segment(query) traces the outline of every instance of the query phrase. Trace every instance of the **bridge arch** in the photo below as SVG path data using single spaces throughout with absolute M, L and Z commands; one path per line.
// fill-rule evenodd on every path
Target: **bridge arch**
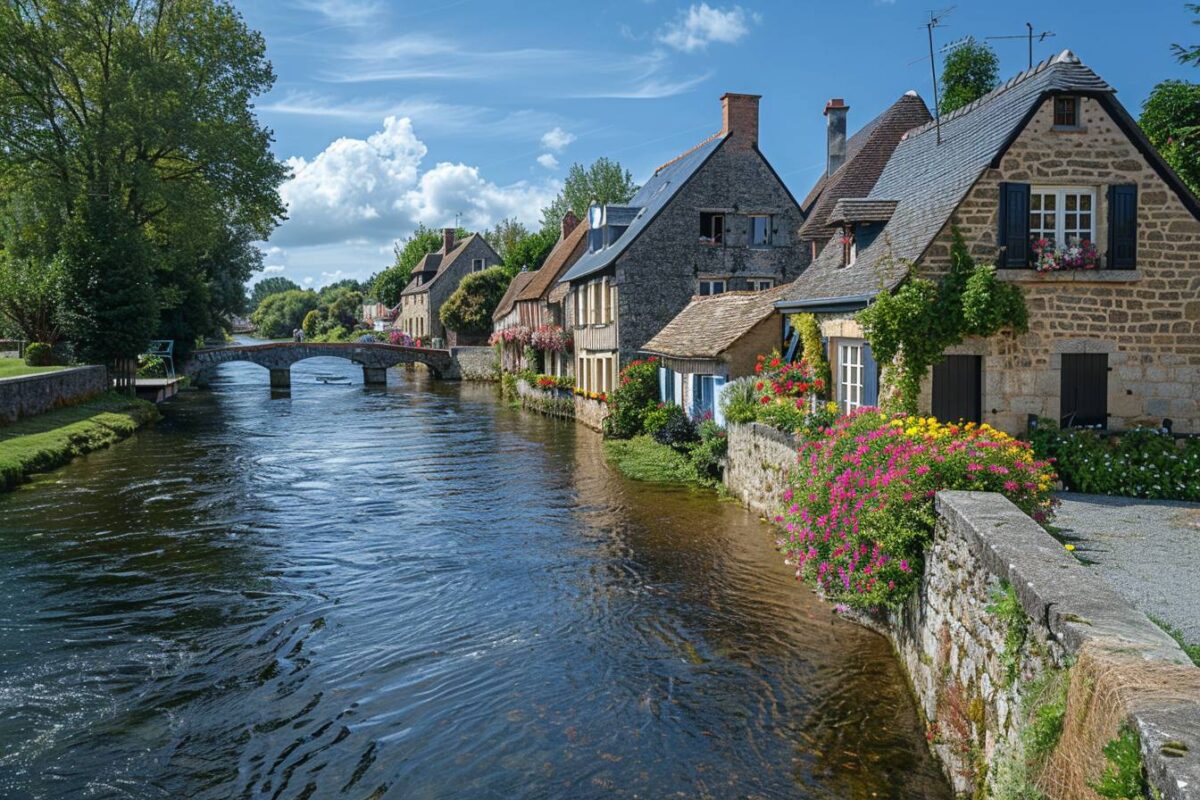
M 453 379 L 458 377 L 456 364 L 450 351 L 400 346 L 383 343 L 336 343 L 272 342 L 261 344 L 241 344 L 196 350 L 180 368 L 181 373 L 196 378 L 202 377 L 221 364 L 240 361 L 255 363 L 269 370 L 271 387 L 275 389 L 290 389 L 290 369 L 292 365 L 305 359 L 322 356 L 344 358 L 362 366 L 365 383 L 369 385 L 386 385 L 386 370 L 399 364 L 418 363 L 426 365 L 436 378 Z

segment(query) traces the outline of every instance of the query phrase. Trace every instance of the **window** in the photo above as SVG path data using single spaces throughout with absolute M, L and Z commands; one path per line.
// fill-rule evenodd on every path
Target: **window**
M 719 280 L 703 280 L 699 281 L 699 289 L 698 293 L 702 296 L 720 294 L 726 292 L 726 282 L 723 278 Z
M 1095 242 L 1095 191 L 1088 188 L 1057 188 L 1033 187 L 1030 192 L 1029 233 L 1031 240 L 1046 238 L 1056 248 L 1068 247 L 1084 240 Z
M 608 323 L 614 323 L 617 309 L 617 288 L 615 283 L 609 283 L 607 287 L 608 297 Z
M 476 258 L 472 260 L 472 272 L 476 272 L 481 271 L 485 268 L 485 259 L 481 258 Z
M 774 284 L 773 279 L 750 279 L 748 283 L 750 291 L 763 291 L 773 288 Z
M 692 379 L 692 392 L 691 417 L 697 421 L 708 415 L 712 415 L 715 409 L 714 405 L 715 389 L 713 375 L 705 375 L 693 374 Z
M 932 412 L 937 419 L 946 422 L 966 421 L 978 423 L 982 422 L 982 380 L 982 357 L 975 355 L 950 355 L 934 366 L 932 376 Z
M 750 239 L 749 243 L 751 247 L 768 247 L 771 243 L 771 217 L 767 215 L 752 215 L 750 218 Z
M 673 370 L 665 367 L 659 367 L 659 399 L 662 404 L 674 404 L 678 401 L 675 395 L 675 375 Z
M 700 239 L 701 243 L 718 245 L 723 243 L 724 225 L 724 214 L 715 212 L 700 212 Z
M 1060 395 L 1061 427 L 1092 426 L 1102 428 L 1107 428 L 1108 359 L 1107 354 L 1063 354 L 1061 358 Z
M 1057 127 L 1074 128 L 1079 126 L 1079 98 L 1074 96 L 1061 96 L 1054 98 L 1053 125 Z
M 864 370 L 863 347 L 862 343 L 845 343 L 838 346 L 838 370 L 837 391 L 839 405 L 843 413 L 848 413 L 863 406 Z

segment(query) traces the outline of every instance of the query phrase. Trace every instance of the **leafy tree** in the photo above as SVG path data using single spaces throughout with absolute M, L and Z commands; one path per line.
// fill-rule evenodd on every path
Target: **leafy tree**
M 510 278 L 522 270 L 535 270 L 540 268 L 558 240 L 559 228 L 552 229 L 548 228 L 526 236 L 518 242 L 509 252 L 503 263 L 504 270 Z
M 298 291 L 302 289 L 299 285 L 287 278 L 279 276 L 272 276 L 259 281 L 252 287 L 249 299 L 249 306 L 252 310 L 257 309 L 264 299 L 270 295 L 290 291 Z
M 106 364 L 135 357 L 145 350 L 156 329 L 157 312 L 148 245 L 140 227 L 133 222 L 115 199 L 92 195 L 81 200 L 63 235 L 62 248 L 64 297 L 62 317 L 79 356 L 92 363 Z
M 344 291 L 350 291 L 362 294 L 367 289 L 362 283 L 354 279 L 342 279 L 321 288 L 318 293 L 323 303 L 344 293 Z
M 482 232 L 482 236 L 493 248 L 500 257 L 502 261 L 507 263 L 510 253 L 525 239 L 532 234 L 527 227 L 514 218 L 507 218 L 499 221 L 494 228 L 487 229 Z
M 510 278 L 503 267 L 496 266 L 464 276 L 458 287 L 441 307 L 438 318 L 448 329 L 467 334 L 481 334 L 489 332 L 492 327 L 492 316 L 508 286 Z
M 63 334 L 59 317 L 63 291 L 63 269 L 61 259 L 57 258 L 45 263 L 38 263 L 31 259 L 16 258 L 0 253 L 0 316 L 7 320 L 8 326 L 26 340 L 54 345 L 60 341 Z
M 944 59 L 941 82 L 940 112 L 944 115 L 964 106 L 983 96 L 999 85 L 999 61 L 993 49 L 985 43 L 978 42 L 971 36 L 962 45 L 950 51 Z
M 426 254 L 440 250 L 443 244 L 443 235 L 441 231 L 429 228 L 420 223 L 417 228 L 405 240 L 403 244 L 398 243 L 394 245 L 394 261 L 392 265 L 375 275 L 370 281 L 370 294 L 374 299 L 391 307 L 399 302 L 400 295 L 411 279 L 412 270 Z M 460 241 L 469 235 L 465 229 L 459 228 L 456 231 L 456 241 Z
M 291 336 L 293 331 L 301 327 L 307 314 L 318 307 L 318 295 L 310 290 L 291 290 L 280 293 L 268 295 L 251 315 L 251 321 L 259 334 L 268 338 L 285 338 Z
M 318 336 L 323 318 L 321 310 L 315 309 L 308 312 L 304 317 L 301 326 L 306 339 L 313 340 Z
M 560 231 L 562 217 L 571 209 L 580 220 L 585 218 L 588 207 L 594 201 L 604 204 L 625 204 L 635 195 L 639 188 L 634 182 L 631 173 L 615 161 L 601 157 L 586 169 L 578 163 L 573 164 L 568 171 L 562 191 L 552 203 L 542 210 L 542 230 Z
M 1200 66 L 1200 45 L 1185 46 L 1178 44 L 1174 44 L 1172 49 L 1180 62 L 1186 64 L 1190 63 L 1194 66 Z M 1184 6 L 1191 12 L 1200 17 L 1200 4 L 1188 3 Z M 1191 21 L 1193 25 L 1200 25 L 1200 18 Z
M 1139 122 L 1151 142 L 1194 193 L 1200 193 L 1200 84 L 1169 79 L 1156 85 L 1145 102 Z

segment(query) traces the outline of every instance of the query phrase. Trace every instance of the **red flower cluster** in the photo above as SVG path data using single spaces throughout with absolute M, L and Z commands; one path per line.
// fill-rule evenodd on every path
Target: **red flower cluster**
M 776 351 L 769 355 L 758 355 L 754 371 L 760 376 L 754 387 L 759 394 L 759 402 L 764 405 L 779 401 L 794 400 L 796 407 L 804 409 L 805 399 L 811 394 L 822 392 L 825 388 L 823 379 L 814 377 L 808 363 L 802 360 L 786 364 Z

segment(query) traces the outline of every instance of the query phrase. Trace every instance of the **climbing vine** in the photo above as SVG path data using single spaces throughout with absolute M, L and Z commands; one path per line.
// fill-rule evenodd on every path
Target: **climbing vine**
M 810 313 L 799 313 L 791 316 L 789 320 L 793 328 L 799 332 L 803 355 L 803 361 L 807 363 L 813 377 L 821 379 L 826 390 L 821 392 L 819 396 L 827 396 L 831 386 L 830 368 L 825 355 L 825 349 L 822 341 L 819 321 L 815 315 Z
M 971 336 L 989 337 L 1008 326 L 1018 333 L 1027 330 L 1027 310 L 1019 287 L 997 281 L 994 266 L 975 264 L 959 229 L 952 229 L 950 270 L 937 281 L 911 275 L 895 292 L 882 292 L 858 317 L 877 361 L 886 365 L 887 379 L 894 385 L 898 410 L 915 414 L 921 385 L 930 368 L 942 358 L 945 350 Z

